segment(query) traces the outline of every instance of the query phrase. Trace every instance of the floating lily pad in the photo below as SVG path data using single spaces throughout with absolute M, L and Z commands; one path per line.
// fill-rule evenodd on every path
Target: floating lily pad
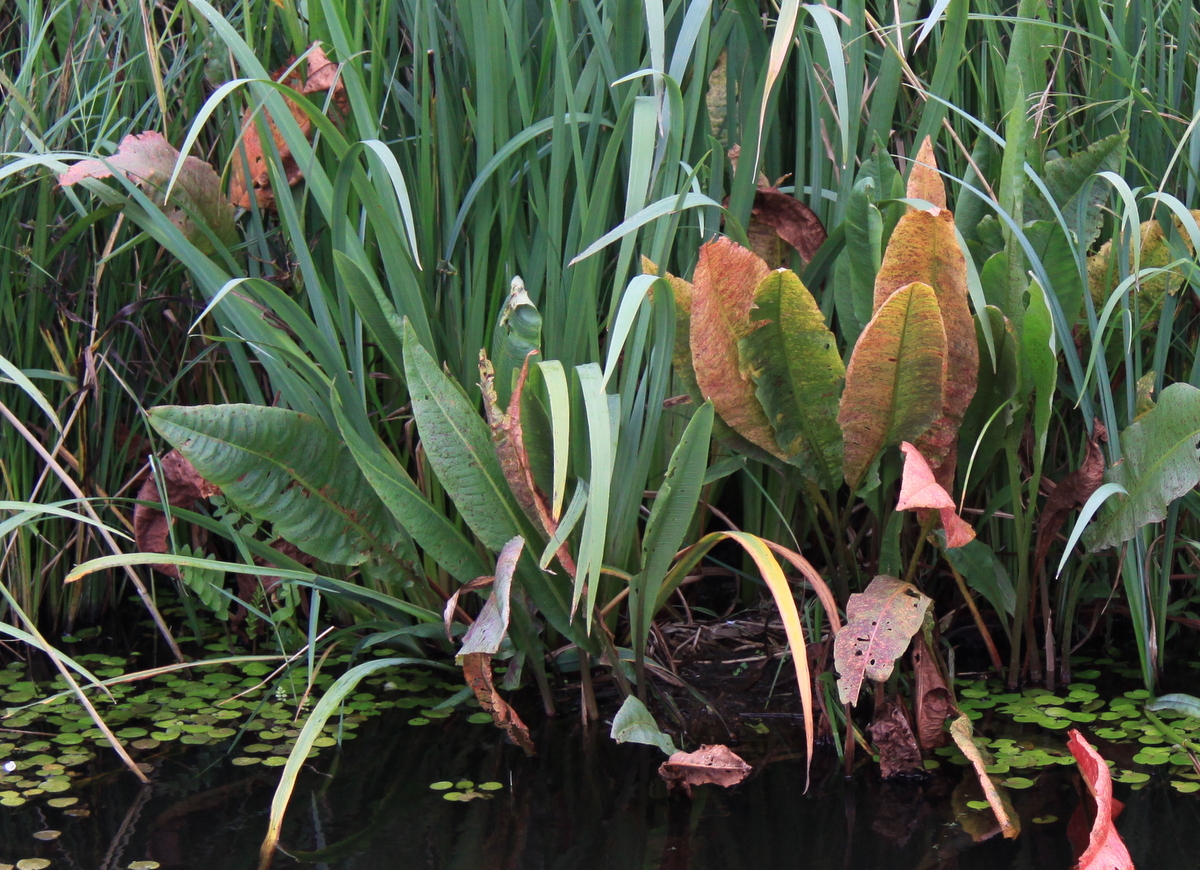
M 429 785 L 430 789 L 438 791 L 444 791 L 453 788 L 453 783 L 449 781 L 439 781 Z
M 1200 782 L 1179 780 L 1171 780 L 1171 786 L 1181 793 L 1186 794 L 1194 793 L 1200 790 Z
M 1053 815 L 1045 815 L 1043 816 L 1037 816 L 1032 818 L 1031 821 L 1035 824 L 1051 824 L 1058 821 L 1058 817 Z
M 232 758 L 231 763 L 235 766 L 247 766 L 259 763 L 263 760 L 256 756 L 241 756 Z
M 55 830 L 43 830 L 34 833 L 32 835 L 35 839 L 43 841 L 51 841 L 57 839 L 61 836 L 61 831 Z
M 477 788 L 484 791 L 493 791 L 502 789 L 504 784 L 492 781 L 479 784 Z M 1200 788 L 1200 783 L 1196 785 Z
M 65 808 L 75 805 L 80 800 L 76 797 L 60 797 L 47 800 L 47 805 L 54 808 Z
M 51 860 L 43 858 L 26 858 L 18 861 L 16 865 L 16 870 L 43 870 L 51 865 Z

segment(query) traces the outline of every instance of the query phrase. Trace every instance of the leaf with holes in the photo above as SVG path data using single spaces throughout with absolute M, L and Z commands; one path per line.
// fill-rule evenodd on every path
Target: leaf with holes
M 879 575 L 874 578 L 864 592 L 851 595 L 846 607 L 847 623 L 836 635 L 834 651 L 840 701 L 847 704 L 856 704 L 864 677 L 882 682 L 891 675 L 895 661 L 905 652 L 914 634 L 919 630 L 931 600 L 911 584 L 887 575 Z

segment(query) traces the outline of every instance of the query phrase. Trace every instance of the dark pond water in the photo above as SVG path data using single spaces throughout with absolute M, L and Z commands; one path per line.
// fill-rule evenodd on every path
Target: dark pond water
M 668 796 L 655 771 L 662 755 L 646 747 L 616 746 L 602 733 L 586 736 L 569 722 L 545 726 L 535 735 L 540 755 L 528 760 L 496 732 L 450 720 L 413 728 L 400 719 L 379 718 L 366 724 L 342 753 L 316 758 L 291 806 L 282 841 L 294 859 L 279 855 L 276 868 L 400 868 L 404 870 L 622 870 L 627 867 L 672 870 L 814 870 L 956 868 L 1065 870 L 1073 864 L 1065 826 L 1077 802 L 1075 771 L 1067 767 L 1040 775 L 1037 787 L 1013 794 L 1025 830 L 1017 841 L 974 842 L 952 815 L 952 796 L 961 773 L 957 768 L 923 785 L 884 785 L 869 771 L 847 782 L 829 761 L 819 768 L 807 795 L 796 745 L 770 734 L 745 754 L 757 767 L 751 778 L 732 790 L 700 789 L 694 801 Z M 167 870 L 252 870 L 276 779 L 273 770 L 234 767 L 218 749 L 202 747 L 186 755 L 163 758 L 155 787 L 143 790 L 126 772 L 100 777 L 73 790 L 90 815 L 75 818 L 43 805 L 0 810 L 0 864 L 37 856 L 49 858 L 53 869 L 116 870 L 150 858 Z M 1178 795 L 1164 778 L 1135 791 L 1116 785 L 1127 807 L 1117 824 L 1141 870 L 1192 870 L 1200 866 L 1200 795 Z M 430 783 L 463 780 L 502 783 L 491 799 L 449 802 Z M 63 832 L 57 840 L 40 843 L 32 834 L 49 828 Z M 1051 815 L 1060 821 L 1036 825 L 1031 819 Z

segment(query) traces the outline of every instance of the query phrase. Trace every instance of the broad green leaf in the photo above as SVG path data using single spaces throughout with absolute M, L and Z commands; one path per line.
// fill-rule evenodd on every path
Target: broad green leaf
M 429 501 L 386 446 L 375 436 L 367 437 L 359 434 L 349 422 L 338 395 L 331 404 L 342 436 L 362 473 L 395 519 L 427 554 L 461 584 L 489 573 L 475 548 L 455 525 Z
M 632 640 L 636 659 L 640 661 L 654 614 L 650 608 L 656 601 L 664 579 L 690 525 L 698 504 L 707 464 L 714 413 L 711 403 L 704 403 L 692 417 L 671 457 L 665 477 L 660 485 L 647 521 L 642 550 L 642 570 L 630 583 L 630 615 Z
M 108 178 L 116 170 L 144 188 L 150 198 L 202 253 L 211 254 L 214 249 L 212 242 L 196 222 L 204 223 L 222 244 L 230 246 L 236 241 L 237 233 L 234 224 L 234 206 L 224 196 L 218 176 L 209 164 L 194 156 L 183 157 L 173 184 L 171 180 L 181 154 L 157 131 L 126 135 L 119 144 L 117 152 L 109 157 L 78 161 L 58 179 L 63 188 L 75 184 L 86 178 Z
M 1131 538 L 1145 525 L 1165 519 L 1169 503 L 1188 492 L 1200 482 L 1200 452 L 1196 449 L 1200 436 L 1200 390 L 1186 383 L 1175 383 L 1163 389 L 1156 407 L 1120 434 L 1122 459 L 1105 473 L 1105 483 L 1117 483 L 1127 491 L 1128 496 L 1112 500 L 1103 509 L 1085 535 L 1085 544 L 1090 551 L 1116 546 Z
M 510 293 L 500 312 L 493 335 L 491 359 L 495 369 L 495 384 L 500 408 L 507 407 L 517 378 L 530 352 L 540 351 L 542 318 L 529 296 L 521 277 L 512 278 Z
M 861 483 L 873 459 L 883 447 L 903 441 L 915 441 L 942 412 L 945 378 L 946 335 L 934 290 L 925 284 L 915 283 L 898 290 L 883 303 L 865 329 L 851 356 L 838 417 L 844 439 L 844 476 L 852 489 Z
M 770 454 L 784 458 L 775 440 L 774 432 L 752 385 L 742 372 L 739 354 L 739 342 L 753 330 L 751 316 L 756 290 L 768 273 L 767 266 L 757 255 L 726 238 L 720 238 L 701 247 L 693 282 L 690 315 L 690 347 L 697 384 L 702 397 L 712 402 L 718 415 L 740 435 Z
M 678 751 L 669 735 L 661 731 L 650 712 L 643 703 L 631 694 L 626 697 L 620 709 L 614 717 L 610 733 L 611 738 L 617 743 L 633 742 L 658 747 L 669 757 Z
M 425 453 L 439 480 L 466 523 L 488 549 L 497 552 L 523 527 L 520 510 L 512 499 L 495 454 L 488 428 L 456 383 L 443 373 L 419 341 L 411 325 L 406 321 L 404 331 L 404 352 L 405 372 L 412 401 L 414 415 Z
M 1128 131 L 1121 131 L 1093 143 L 1086 150 L 1047 161 L 1042 172 L 1042 179 L 1061 212 L 1069 230 L 1074 234 L 1082 233 L 1077 240 L 1078 247 L 1089 250 L 1099 235 L 1103 219 L 1102 207 L 1108 198 L 1108 188 L 1100 182 L 1086 183 L 1097 173 L 1105 170 L 1118 171 L 1128 138 Z M 1026 195 L 1023 218 L 1027 221 L 1057 221 L 1053 211 L 1031 182 L 1026 178 Z M 1085 187 L 1091 187 L 1085 198 Z
M 846 606 L 846 623 L 835 636 L 834 651 L 839 697 L 843 704 L 856 705 L 864 678 L 882 682 L 890 677 L 896 660 L 905 652 L 914 634 L 920 629 L 931 600 L 911 584 L 889 576 L 875 576 L 864 592 L 851 595 Z
M 1025 226 L 1025 235 L 1034 253 L 1040 260 L 1067 322 L 1073 326 L 1079 321 L 1083 308 L 1083 283 L 1073 249 L 1067 240 L 1058 222 L 1036 221 Z
M 776 444 L 788 460 L 823 489 L 833 491 L 841 484 L 842 436 L 837 420 L 838 403 L 845 370 L 833 336 L 815 299 L 792 271 L 780 270 L 767 275 L 756 291 L 754 318 L 759 327 L 738 342 L 743 369 L 756 385 L 755 394 L 775 431 Z
M 346 446 L 320 420 L 282 408 L 236 404 L 188 407 L 164 406 L 152 409 L 148 416 L 155 429 L 185 456 L 205 479 L 220 487 L 228 499 L 253 518 L 272 522 L 277 533 L 307 553 L 332 564 L 356 565 L 372 557 L 412 558 L 412 554 L 404 552 L 405 538 L 381 501 L 363 476 Z
M 1200 718 L 1200 698 L 1189 694 L 1179 693 L 1173 693 L 1158 697 L 1146 703 L 1145 708 L 1154 712 L 1169 710 L 1181 713 L 1194 718 Z
M 963 417 L 976 390 L 979 361 L 975 322 L 969 308 L 966 261 L 955 231 L 953 215 L 944 208 L 927 211 L 910 211 L 901 218 L 890 238 L 876 282 L 875 311 L 897 289 L 913 282 L 928 284 L 934 290 L 944 325 L 946 340 L 946 370 L 954 375 L 946 380 L 942 412 L 920 439 L 913 442 L 936 469 L 949 457 L 953 464 L 953 450 Z
M 977 538 L 964 546 L 943 551 L 946 558 L 963 577 L 971 588 L 980 593 L 992 606 L 998 614 L 1012 615 L 1015 607 L 1015 589 L 1006 568 L 987 544 Z

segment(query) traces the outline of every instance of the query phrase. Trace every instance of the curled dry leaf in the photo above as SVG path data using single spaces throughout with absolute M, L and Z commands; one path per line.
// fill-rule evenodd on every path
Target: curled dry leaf
M 946 537 L 946 548 L 962 547 L 975 538 L 974 529 L 957 515 L 952 497 L 935 478 L 935 474 L 919 450 L 910 442 L 903 442 L 900 447 L 905 457 L 901 488 L 896 510 L 925 509 L 935 509 L 939 511 Z
M 265 153 L 255 120 L 255 110 L 251 106 L 242 117 L 242 142 L 245 152 L 245 162 L 239 149 L 234 155 L 230 178 L 229 197 L 238 208 L 250 208 L 250 192 L 253 188 L 259 208 L 274 208 L 275 194 L 271 187 Z M 304 96 L 328 92 L 333 117 L 339 119 L 348 115 L 348 98 L 338 74 L 338 65 L 328 59 L 319 43 L 313 43 L 307 54 L 306 74 L 299 68 L 289 70 L 296 61 L 293 56 L 271 77 Z M 304 174 L 268 112 L 266 122 L 283 163 L 283 168 L 289 186 L 295 186 Z M 314 125 L 308 114 L 294 100 L 284 97 L 285 101 L 293 117 L 306 137 L 311 139 Z
M 915 637 L 912 648 L 912 660 L 916 681 L 914 698 L 915 704 L 915 716 L 918 742 L 922 750 L 927 751 L 945 745 L 947 736 L 944 728 L 945 720 L 957 710 L 952 693 L 932 651 L 926 641 L 924 633 L 919 632 Z
M 753 768 L 724 745 L 702 745 L 700 749 L 691 753 L 677 752 L 660 766 L 659 772 L 671 790 L 682 789 L 690 798 L 693 786 L 712 784 L 728 787 L 739 784 Z
M 747 234 L 751 249 L 763 259 L 771 269 L 788 266 L 792 249 L 797 252 L 805 264 L 810 262 L 827 237 L 827 232 L 817 215 L 805 204 L 794 197 L 779 190 L 776 186 L 782 178 L 773 185 L 760 173 L 757 183 Z M 740 145 L 729 150 L 729 157 L 735 171 L 740 153 Z
M 196 503 L 219 493 L 221 489 L 203 478 L 186 458 L 181 455 L 178 450 L 172 450 L 160 459 L 164 488 L 168 503 L 172 507 L 191 509 Z M 133 518 L 135 540 L 142 553 L 168 553 L 169 524 L 166 514 L 161 508 L 140 504 L 135 507 Z M 160 502 L 158 485 L 152 473 L 147 475 L 137 495 L 139 501 Z M 178 580 L 179 572 L 175 565 L 160 564 L 153 567 Z
M 897 777 L 918 775 L 924 772 L 921 753 L 911 726 L 903 708 L 898 702 L 888 701 L 879 708 L 869 728 L 873 742 L 880 756 L 880 775 L 885 780 Z
M 1069 824 L 1068 832 L 1078 856 L 1077 870 L 1134 870 L 1133 862 L 1114 824 L 1114 820 L 1123 808 L 1122 804 L 1113 798 L 1111 774 L 1104 760 L 1076 729 L 1070 729 L 1067 745 L 1075 758 L 1087 788 L 1088 800 L 1080 804 Z M 1089 831 L 1084 813 L 1090 811 L 1093 817 Z
M 181 153 L 158 132 L 149 131 L 124 136 L 116 153 L 106 158 L 81 160 L 59 176 L 58 181 L 63 188 L 76 184 L 86 178 L 100 179 L 112 177 L 113 171 L 118 171 L 140 186 L 190 242 L 205 254 L 214 250 L 211 240 L 195 220 L 199 219 L 224 244 L 232 244 L 236 237 L 233 206 L 221 193 L 219 177 L 211 166 L 197 157 L 189 156 L 184 159 L 173 186 L 170 181 Z M 171 185 L 170 199 L 165 195 Z

